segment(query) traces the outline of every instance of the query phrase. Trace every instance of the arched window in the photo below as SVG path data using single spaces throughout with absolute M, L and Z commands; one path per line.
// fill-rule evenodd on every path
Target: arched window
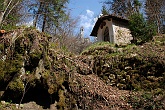
M 110 42 L 109 34 L 109 30 L 108 27 L 106 27 L 104 33 L 104 41 L 106 41 Z

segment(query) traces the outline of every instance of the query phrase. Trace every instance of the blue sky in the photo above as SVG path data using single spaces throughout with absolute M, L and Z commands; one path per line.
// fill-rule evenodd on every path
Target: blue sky
M 78 21 L 78 25 L 77 29 L 78 31 L 80 27 L 83 26 L 84 28 L 84 37 L 89 37 L 92 30 L 93 26 L 94 25 L 96 20 L 97 20 L 97 18 L 100 14 L 101 13 L 102 3 L 100 3 L 104 0 L 72 0 L 68 1 L 70 2 L 68 6 L 68 7 L 70 10 L 72 17 L 80 19 Z

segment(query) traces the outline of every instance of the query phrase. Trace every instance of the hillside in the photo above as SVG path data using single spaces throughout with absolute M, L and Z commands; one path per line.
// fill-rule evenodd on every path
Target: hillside
M 96 109 L 103 110 L 118 110 L 128 109 L 132 110 L 137 109 L 147 109 L 151 110 L 158 109 L 162 110 L 165 109 L 165 35 L 155 36 L 152 41 L 139 46 L 133 45 L 129 45 L 125 47 L 121 47 L 105 42 L 93 44 L 81 53 L 81 55 L 77 55 L 60 49 L 53 43 L 49 41 L 51 37 L 34 29 L 28 28 L 21 28 L 16 30 L 7 32 L 0 37 L 0 101 L 1 99 L 0 109 L 5 110 L 15 110 L 19 109 L 24 110 L 41 110 L 45 109 L 50 110 L 62 109 L 69 110 L 76 110 L 80 109 L 85 110 L 92 110 Z

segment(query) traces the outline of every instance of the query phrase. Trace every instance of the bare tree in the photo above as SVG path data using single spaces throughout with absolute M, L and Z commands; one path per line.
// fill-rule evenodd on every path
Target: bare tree
M 157 33 L 162 33 L 163 31 L 163 27 L 165 20 L 165 1 L 163 0 L 153 0 L 155 1 L 151 0 L 146 0 L 145 6 L 145 10 L 147 17 L 148 22 L 153 23 L 157 26 Z
M 64 19 L 65 22 L 60 22 L 59 26 L 60 27 L 56 28 L 56 32 L 53 37 L 52 39 L 52 43 L 57 44 L 58 44 L 58 48 L 63 49 L 65 49 L 76 54 L 77 54 L 81 53 L 83 49 L 90 45 L 92 43 L 88 40 L 90 39 L 85 38 L 81 38 L 80 34 L 75 34 L 75 29 L 79 27 L 77 25 L 79 18 L 72 18 L 69 12 L 68 11 L 67 16 L 68 17 L 65 21 Z
M 4 20 L 5 22 L 5 20 L 9 15 L 14 8 L 22 1 L 20 0 L 2 0 L 1 2 L 0 0 L 1 5 L 0 6 L 0 26 Z

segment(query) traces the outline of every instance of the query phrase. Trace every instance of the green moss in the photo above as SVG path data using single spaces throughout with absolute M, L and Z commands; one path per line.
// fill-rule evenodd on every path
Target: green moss
M 2 82 L 3 82 L 4 78 L 4 69 L 3 71 L 4 66 L 4 62 L 0 60 L 0 68 L 1 66 L 0 71 L 0 82 Z M 1 84 L 2 83 L 0 83 L 0 84 Z
M 154 97 L 158 97 L 156 95 L 155 95 L 151 92 L 146 92 L 144 91 L 141 93 L 131 95 L 128 99 L 128 103 L 130 103 L 134 109 L 151 110 L 159 110 L 164 109 L 163 104 L 160 100 L 155 99 Z M 159 96 L 159 97 L 163 97 L 164 96 Z
M 6 29 L 4 30 L 9 31 L 19 28 L 17 26 L 13 25 L 12 26 L 9 22 L 8 24 L 2 25 L 1 29 Z
M 17 79 L 9 83 L 9 86 L 8 86 L 10 90 L 17 91 L 18 91 L 22 92 L 24 88 L 24 85 L 22 81 L 23 80 Z
M 48 79 L 50 76 L 50 70 L 45 70 L 42 74 L 42 76 L 44 79 Z
M 20 70 L 22 66 L 22 59 L 17 57 L 17 59 L 10 60 L 6 60 L 4 63 L 4 66 L 2 66 L 2 70 L 4 74 L 4 79 L 3 79 L 5 83 L 9 83 L 7 82 L 10 81 L 13 77 L 15 74 L 19 74 L 20 72 Z
M 16 108 L 15 104 L 12 104 L 8 102 L 5 103 L 7 104 L 1 104 L 0 102 L 0 110 L 20 110 Z
M 63 90 L 59 90 L 58 94 L 59 96 L 59 100 L 57 104 L 57 108 L 60 110 L 64 110 L 66 106 L 65 100 L 64 91 Z
M 94 44 L 85 49 L 81 54 L 82 55 L 90 55 L 90 54 L 94 55 L 95 53 L 96 55 L 100 54 L 98 55 L 102 54 L 103 51 L 104 53 L 106 49 L 107 51 L 108 49 L 107 54 L 109 50 L 116 51 L 114 50 L 116 50 L 114 44 L 112 44 L 108 42 L 98 42 Z
M 16 80 L 10 82 L 8 86 L 9 96 L 11 98 L 17 98 L 21 96 L 22 96 L 24 89 L 24 83 L 21 81 L 23 80 L 21 80 L 17 78 L 18 79 L 14 79 Z
M 155 89 L 150 91 L 155 95 L 159 95 L 164 93 L 164 89 L 158 88 Z
M 48 86 L 48 93 L 51 94 L 58 92 L 58 88 L 59 88 L 57 84 L 52 84 Z
M 47 55 L 46 56 L 44 62 L 44 68 L 48 70 L 50 70 L 51 66 L 51 63 Z
M 108 77 L 104 75 L 103 76 L 103 80 L 108 80 Z
M 30 56 L 32 60 L 35 59 L 33 60 L 37 59 L 40 59 L 42 54 L 42 52 L 38 50 L 33 51 L 35 52 L 30 53 Z
M 42 56 L 42 51 L 38 50 L 33 51 L 35 52 L 30 53 L 30 57 L 31 67 L 33 69 L 38 66 L 38 64 Z
M 11 62 L 10 63 L 8 66 L 11 67 L 7 69 L 9 70 L 6 70 L 10 73 L 19 73 L 20 69 L 22 66 L 22 61 L 20 60 L 14 60 Z
M 124 84 L 118 83 L 117 86 L 119 89 L 125 89 L 126 87 L 126 85 Z
M 4 80 L 4 72 L 1 68 L 0 70 L 0 82 L 1 84 Z
M 61 86 L 62 86 L 63 82 L 65 81 L 65 77 L 63 73 L 59 73 L 62 74 L 58 76 L 57 79 L 57 84 Z
M 0 44 L 0 51 L 2 52 L 4 49 L 4 44 Z
M 58 49 L 59 47 L 59 43 L 50 42 L 49 47 L 50 48 L 54 49 Z
M 25 42 L 23 42 L 24 38 L 22 37 L 20 37 L 16 39 L 15 44 L 15 53 L 18 54 L 24 54 L 25 52 L 26 47 L 25 46 L 23 43 Z

